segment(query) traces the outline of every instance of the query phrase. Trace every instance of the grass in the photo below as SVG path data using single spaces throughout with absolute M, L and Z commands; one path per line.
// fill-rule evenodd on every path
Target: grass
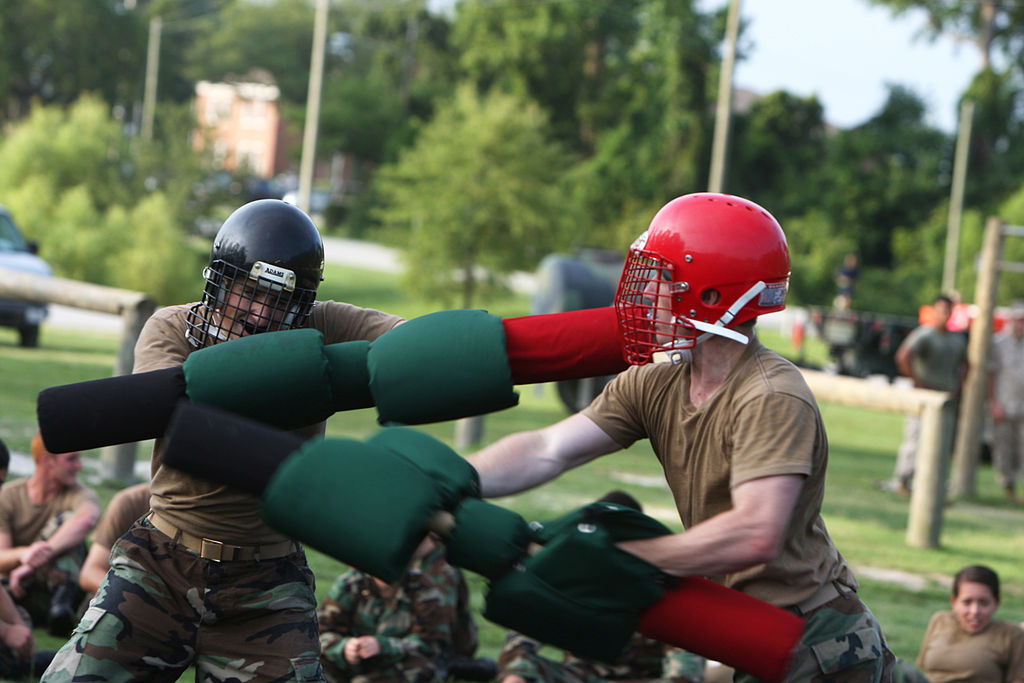
M 978 497 L 972 501 L 955 501 L 945 511 L 940 549 L 911 548 L 905 541 L 908 501 L 874 487 L 876 481 L 890 477 L 901 435 L 902 418 L 896 414 L 825 404 L 821 407 L 829 434 L 831 449 L 824 517 L 836 544 L 855 570 L 862 585 L 861 594 L 879 618 L 896 655 L 914 661 L 930 614 L 948 607 L 948 589 L 952 574 L 966 564 L 986 563 L 998 571 L 1003 581 L 1004 600 L 998 616 L 1012 621 L 1024 621 L 1024 536 L 1019 531 L 1024 520 L 1024 509 L 1006 504 L 991 469 L 985 466 L 978 476 Z M 35 395 L 48 386 L 108 376 L 114 365 L 116 339 L 109 335 L 54 329 L 44 325 L 40 349 L 20 349 L 14 331 L 0 328 L 0 433 L 12 448 L 25 452 L 35 428 Z M 647 512 L 678 531 L 680 525 L 658 464 L 646 442 L 624 452 L 602 458 L 532 491 L 495 501 L 530 519 L 549 519 L 618 487 L 638 497 Z M 396 287 L 394 276 L 348 269 L 329 269 L 321 297 L 349 301 L 411 317 L 435 310 L 429 304 L 417 302 Z M 566 415 L 551 385 L 520 386 L 520 406 L 485 417 L 485 444 L 512 432 L 546 425 Z M 336 414 L 328 420 L 328 436 L 366 438 L 377 429 L 376 412 L 371 409 Z M 345 565 L 312 549 L 308 551 L 320 598 Z M 481 654 L 495 656 L 500 648 L 504 630 L 481 619 Z M 487 308 L 505 317 L 529 314 L 529 303 L 524 296 L 511 296 Z M 766 344 L 793 358 L 795 352 L 788 338 L 765 327 L 760 334 Z M 452 422 L 422 426 L 423 430 L 451 444 L 455 435 Z M 485 585 L 480 577 L 469 573 L 476 608 L 481 610 Z M 825 357 L 824 347 L 811 338 L 805 351 L 809 360 L 820 363 Z M 102 501 L 107 502 L 118 486 L 110 482 L 97 485 Z M 58 647 L 61 643 L 38 631 L 40 647 Z M 149 457 L 147 448 L 140 448 L 139 458 Z

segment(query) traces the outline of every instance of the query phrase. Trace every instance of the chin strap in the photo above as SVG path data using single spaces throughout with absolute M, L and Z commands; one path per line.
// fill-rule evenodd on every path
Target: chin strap
M 721 336 L 743 344 L 749 343 L 749 337 L 725 326 L 734 320 L 738 312 L 755 297 L 759 295 L 767 286 L 764 281 L 758 281 L 739 297 L 716 322 L 712 324 L 688 318 L 680 318 L 687 323 L 704 334 L 698 335 L 695 341 L 681 348 L 676 348 L 652 354 L 652 362 L 657 363 L 670 362 L 675 365 L 690 359 L 689 349 L 693 346 L 709 339 L 711 335 Z

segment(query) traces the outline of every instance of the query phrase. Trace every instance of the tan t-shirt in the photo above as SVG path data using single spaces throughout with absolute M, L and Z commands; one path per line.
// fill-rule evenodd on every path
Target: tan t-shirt
M 987 628 L 980 633 L 972 635 L 961 629 L 953 611 L 943 611 L 932 615 L 917 660 L 917 667 L 934 683 L 1003 683 L 1009 681 L 1024 679 L 1024 630 L 1019 625 L 1001 620 L 993 620 Z
M 708 577 L 778 606 L 794 605 L 813 595 L 822 584 L 836 579 L 855 589 L 856 580 L 830 538 L 821 515 L 828 451 L 825 429 L 815 399 L 797 368 L 754 338 L 718 391 L 697 409 L 689 399 L 690 363 L 633 366 L 615 378 L 583 413 L 623 447 L 648 437 L 663 467 L 683 525 L 688 528 L 732 508 L 730 488 L 751 480 L 775 475 L 798 475 L 805 478 L 779 557 L 771 563 L 758 565 L 726 576 Z
M 42 540 L 45 530 L 47 539 L 58 527 L 57 518 L 60 514 L 74 511 L 84 504 L 91 503 L 99 507 L 98 497 L 95 491 L 80 484 L 62 491 L 53 499 L 38 505 L 29 498 L 27 485 L 28 477 L 6 482 L 0 490 L 0 531 L 9 533 L 12 538 L 12 547 L 27 546 L 38 540 Z
M 92 536 L 92 543 L 108 548 L 113 546 L 114 542 L 128 530 L 135 521 L 147 513 L 150 508 L 150 486 L 147 482 L 134 485 L 120 490 L 113 496 Z
M 260 517 L 260 499 L 237 489 L 193 476 L 180 470 L 164 467 L 162 463 L 163 441 L 158 438 L 154 445 L 151 467 L 151 505 L 173 524 L 189 533 L 235 545 L 264 545 L 286 540 L 284 536 L 264 523 Z M 134 372 L 139 373 L 181 365 L 193 348 L 186 338 L 186 313 L 193 303 L 160 309 L 146 322 L 135 348 Z M 396 316 L 339 302 L 325 301 L 314 304 L 308 326 L 323 332 L 325 344 L 362 340 L 374 340 L 403 320 Z M 325 433 L 321 423 L 296 432 L 307 438 Z

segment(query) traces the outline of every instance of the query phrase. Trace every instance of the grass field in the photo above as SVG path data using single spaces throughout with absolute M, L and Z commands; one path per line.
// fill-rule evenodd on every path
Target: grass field
M 902 417 L 895 414 L 825 404 L 821 406 L 829 433 L 831 449 L 824 518 L 840 550 L 852 564 L 862 584 L 861 595 L 877 614 L 897 655 L 913 661 L 931 613 L 948 607 L 948 588 L 952 574 L 965 564 L 984 563 L 999 571 L 1004 583 L 1004 599 L 998 617 L 1018 621 L 1024 619 L 1024 540 L 1024 509 L 1007 504 L 988 466 L 978 474 L 979 496 L 971 501 L 956 500 L 946 508 L 940 549 L 928 550 L 909 547 L 905 541 L 908 501 L 875 488 L 875 482 L 890 476 L 901 434 Z M 111 335 L 44 327 L 39 349 L 20 349 L 14 331 L 0 328 L 0 433 L 11 448 L 25 453 L 35 428 L 35 396 L 45 387 L 108 376 L 113 368 L 116 339 Z M 677 530 L 680 526 L 656 459 L 645 442 L 587 465 L 533 491 L 496 501 L 530 519 L 548 519 L 600 496 L 612 488 L 622 488 L 640 499 L 648 513 Z M 415 301 L 394 286 L 392 277 L 367 271 L 330 269 L 320 295 L 386 310 L 410 317 L 436 310 L 430 304 Z M 551 385 L 520 386 L 520 406 L 485 417 L 485 443 L 515 431 L 546 425 L 566 415 Z M 328 422 L 328 435 L 364 438 L 378 428 L 374 409 L 335 414 Z M 321 598 L 344 565 L 314 550 L 308 551 Z M 511 296 L 486 308 L 505 317 L 529 314 L 529 302 L 522 296 Z M 481 620 L 482 655 L 495 656 L 505 633 L 500 627 Z M 764 331 L 761 340 L 785 355 L 794 355 L 788 339 Z M 451 422 L 424 426 L 425 431 L 451 444 L 455 433 Z M 482 607 L 484 584 L 478 576 L 469 574 L 477 609 Z M 116 492 L 117 483 L 96 484 L 104 503 Z M 60 643 L 39 631 L 40 647 L 56 647 Z M 824 359 L 824 349 L 812 346 L 809 358 Z M 148 457 L 148 449 L 143 446 L 138 457 Z

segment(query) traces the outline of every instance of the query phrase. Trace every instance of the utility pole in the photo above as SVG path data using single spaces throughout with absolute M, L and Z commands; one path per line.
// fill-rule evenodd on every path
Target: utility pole
M 310 209 L 310 200 L 315 166 L 316 146 L 323 75 L 328 9 L 329 0 L 317 0 L 314 29 L 306 113 L 300 169 L 298 207 L 308 213 Z
M 958 128 L 958 135 L 955 156 L 947 230 L 946 247 L 941 289 L 945 293 L 953 292 L 956 285 L 956 275 L 964 189 L 974 107 L 973 101 L 965 99 L 961 103 Z
M 155 113 L 160 47 L 162 28 L 162 19 L 159 15 L 150 19 L 147 55 L 141 136 L 147 141 L 152 139 L 153 127 Z
M 728 145 L 731 122 L 732 100 L 732 83 L 740 16 L 741 0 L 730 0 L 727 21 L 725 47 L 720 74 L 708 191 L 722 193 L 727 166 Z

